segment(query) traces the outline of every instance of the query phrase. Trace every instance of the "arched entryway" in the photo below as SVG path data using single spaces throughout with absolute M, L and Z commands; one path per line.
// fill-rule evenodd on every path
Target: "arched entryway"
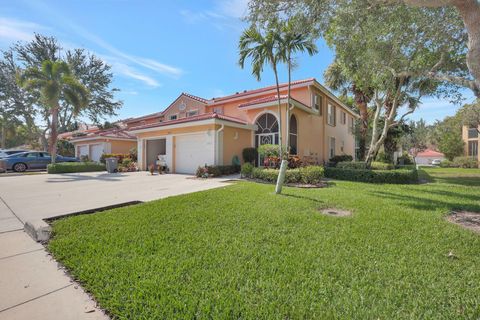
M 257 148 L 261 145 L 268 144 L 279 144 L 279 126 L 277 117 L 273 114 L 268 112 L 263 114 L 258 117 L 255 123 L 256 127 L 255 136 L 255 148 Z M 257 163 L 261 164 L 263 161 L 259 158 Z

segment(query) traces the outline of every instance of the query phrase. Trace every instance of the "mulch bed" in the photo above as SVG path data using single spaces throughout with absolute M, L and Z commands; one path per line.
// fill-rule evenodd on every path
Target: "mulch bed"
M 461 211 L 455 212 L 457 211 L 453 211 L 446 217 L 449 222 L 462 226 L 462 227 L 473 231 L 477 233 L 480 233 L 480 213 L 478 212 Z
M 334 208 L 327 208 L 325 209 L 319 209 L 319 212 L 325 215 L 335 217 L 348 217 L 352 215 L 352 212 L 347 210 L 340 209 Z

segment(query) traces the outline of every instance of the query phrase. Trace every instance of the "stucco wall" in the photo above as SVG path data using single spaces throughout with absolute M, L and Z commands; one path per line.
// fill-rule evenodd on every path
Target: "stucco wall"
M 232 164 L 232 160 L 234 156 L 238 156 L 238 157 L 243 164 L 242 153 L 243 149 L 252 146 L 252 130 L 236 128 L 226 126 L 223 130 L 223 164 L 228 165 Z
M 135 140 L 128 141 L 114 140 L 110 140 L 111 146 L 111 153 L 121 153 L 125 154 L 130 152 L 129 151 L 133 148 L 137 146 L 137 141 Z

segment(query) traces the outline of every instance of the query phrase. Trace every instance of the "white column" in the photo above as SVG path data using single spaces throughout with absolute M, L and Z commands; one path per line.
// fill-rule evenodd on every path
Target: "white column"
M 140 170 L 145 170 L 143 163 L 144 156 L 143 143 L 143 139 L 137 138 L 137 164 Z

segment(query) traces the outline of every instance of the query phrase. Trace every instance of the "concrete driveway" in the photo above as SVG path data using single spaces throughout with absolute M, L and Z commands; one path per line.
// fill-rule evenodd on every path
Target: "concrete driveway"
M 134 201 L 148 201 L 171 196 L 225 186 L 229 178 L 200 180 L 184 175 L 151 175 L 145 172 L 112 174 L 100 173 L 90 173 L 51 175 L 45 174 L 18 176 L 0 176 L 0 319 L 35 319 L 39 320 L 72 319 L 86 320 L 95 319 L 109 319 L 106 315 L 96 307 L 95 303 L 78 284 L 72 281 L 51 257 L 41 244 L 34 242 L 23 230 L 23 226 L 26 221 L 42 219 Z
M 27 220 L 41 219 L 133 201 L 148 201 L 170 196 L 194 192 L 224 186 L 228 178 L 205 179 L 193 179 L 192 176 L 175 174 L 152 175 L 146 172 L 118 173 L 113 174 L 97 173 L 45 174 L 8 177 L 0 177 L 0 196 L 9 207 L 24 224 Z

